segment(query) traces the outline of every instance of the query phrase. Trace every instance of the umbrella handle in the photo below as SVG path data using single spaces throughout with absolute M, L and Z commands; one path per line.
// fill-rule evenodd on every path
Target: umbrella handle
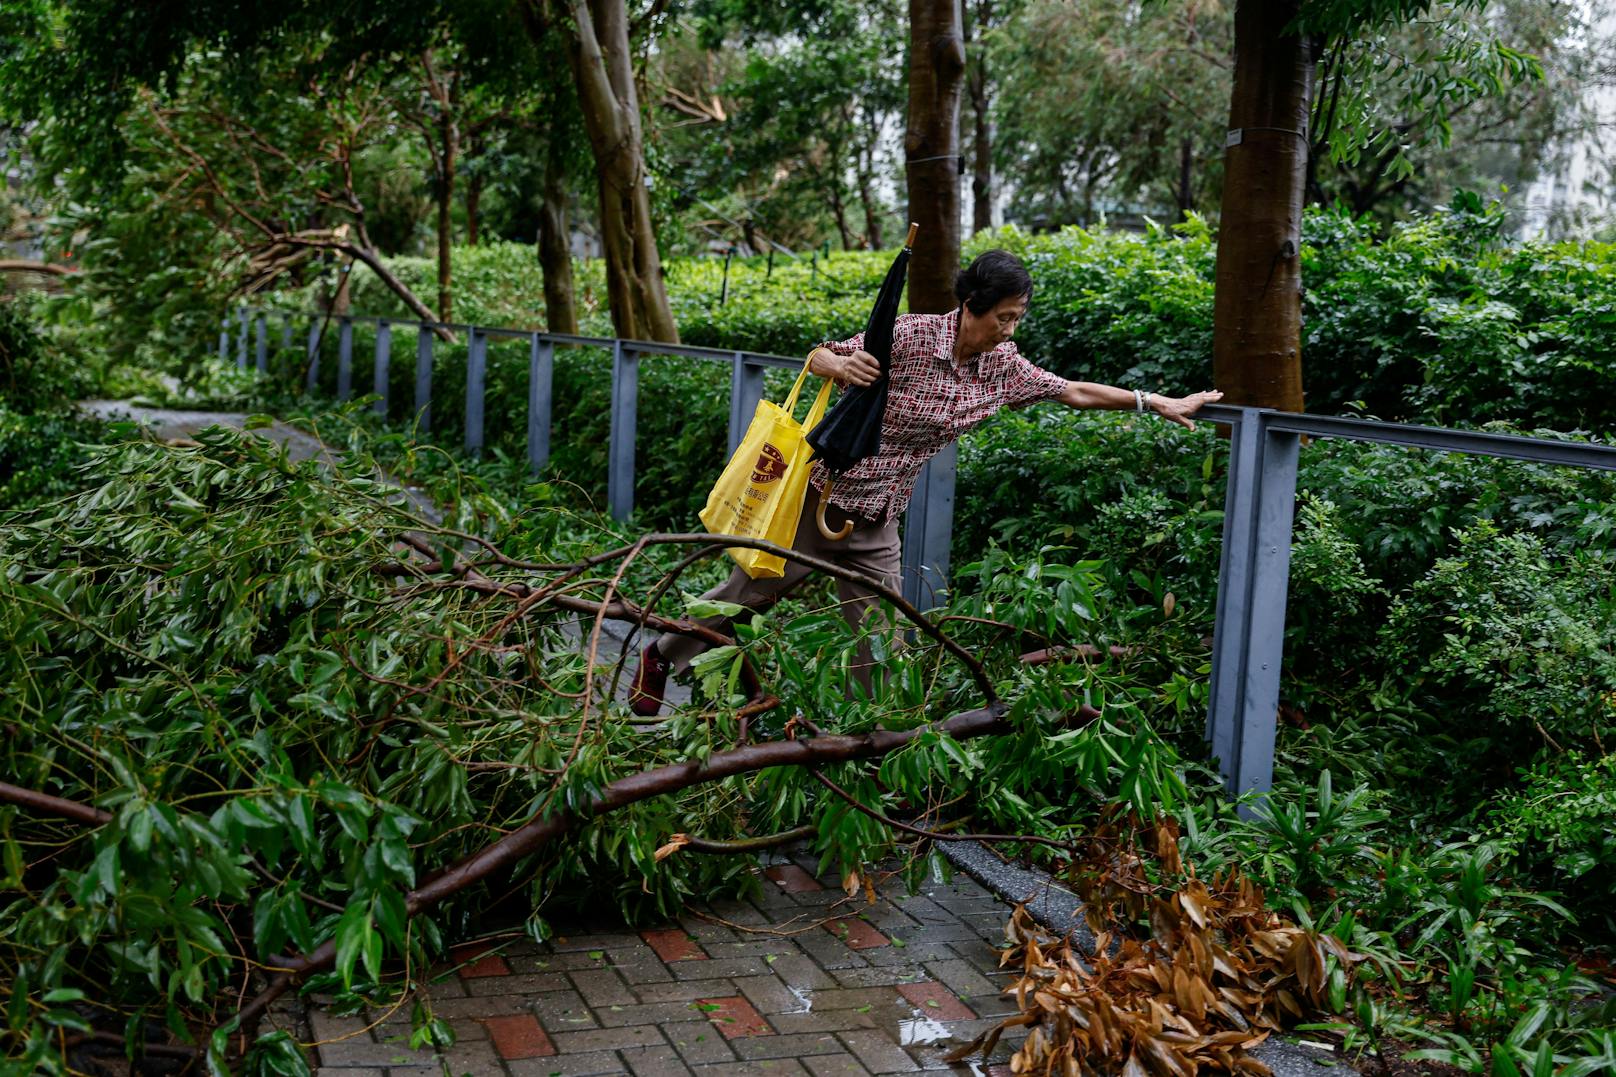
M 816 523 L 821 534 L 828 541 L 840 541 L 845 539 L 853 532 L 854 525 L 851 519 L 847 520 L 839 532 L 833 532 L 829 527 L 826 521 L 826 511 L 831 493 L 831 481 L 827 478 L 821 491 L 818 506 L 816 512 Z

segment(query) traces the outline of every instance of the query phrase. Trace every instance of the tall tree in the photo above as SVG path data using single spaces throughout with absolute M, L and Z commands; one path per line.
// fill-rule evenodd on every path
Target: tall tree
M 1307 182 L 1315 74 L 1320 57 L 1337 49 L 1354 64 L 1343 80 L 1348 102 L 1363 102 L 1371 70 L 1385 62 L 1378 52 L 1350 47 L 1388 28 L 1428 15 L 1435 5 L 1429 0 L 1241 0 L 1236 11 L 1235 70 L 1228 129 L 1214 308 L 1214 378 L 1230 403 L 1300 411 L 1303 407 L 1301 331 L 1300 223 Z M 1474 46 L 1439 58 L 1437 78 L 1415 70 L 1408 77 L 1404 102 L 1407 113 L 1419 115 L 1437 131 L 1450 132 L 1452 111 L 1507 83 L 1541 78 L 1542 68 L 1536 61 L 1490 35 L 1478 38 Z M 1394 173 L 1412 170 L 1400 132 L 1378 124 L 1362 105 L 1348 105 L 1344 115 L 1328 111 L 1333 126 L 1325 133 L 1333 159 L 1354 161 L 1379 147 L 1398 146 L 1386 167 Z M 1460 19 L 1485 6 L 1487 0 L 1461 0 L 1440 10 L 1443 18 Z
M 972 127 L 971 147 L 972 169 L 972 233 L 991 228 L 993 215 L 992 124 L 990 105 L 989 52 L 981 46 L 986 35 L 994 25 L 994 0 L 976 0 L 961 23 L 967 50 L 967 87 L 971 105 Z
M 630 42 L 630 22 L 624 0 L 523 0 L 528 29 L 541 49 L 551 33 L 557 35 L 567 49 L 585 127 L 594 156 L 598 183 L 601 238 L 606 260 L 608 297 L 615 330 L 620 337 L 677 342 L 678 332 L 667 297 L 651 209 L 638 90 Z
M 578 326 L 570 247 L 570 232 L 567 213 L 567 153 L 562 142 L 552 136 L 548 143 L 541 198 L 538 244 L 546 310 L 546 325 L 552 332 L 577 334 Z
M 920 226 L 908 277 L 908 310 L 917 313 L 944 313 L 956 307 L 952 284 L 960 261 L 960 148 L 958 121 L 966 58 L 958 0 L 910 0 L 909 112 L 905 143 L 907 188 L 911 219 Z
M 1237 9 L 1234 83 L 1229 116 L 1224 191 L 1217 257 L 1214 308 L 1214 378 L 1229 402 L 1301 411 L 1303 403 L 1300 357 L 1301 289 L 1300 234 L 1308 161 L 1308 121 L 1318 43 L 1314 35 L 1294 31 L 1302 0 L 1242 0 Z

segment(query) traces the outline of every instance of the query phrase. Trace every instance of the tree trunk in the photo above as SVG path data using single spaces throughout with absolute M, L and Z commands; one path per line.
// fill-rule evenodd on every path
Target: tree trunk
M 1186 219 L 1195 208 L 1192 183 L 1194 153 L 1193 142 L 1189 137 L 1181 141 L 1180 154 L 1180 172 L 1177 196 L 1177 202 L 1181 218 Z
M 437 201 L 437 263 L 439 320 L 446 323 L 452 321 L 452 275 L 451 262 L 452 240 L 452 202 L 456 177 L 458 142 L 455 120 L 449 109 L 445 108 L 439 117 L 440 158 L 436 189 Z
M 1214 321 L 1214 380 L 1228 404 L 1303 410 L 1300 346 L 1301 313 L 1300 234 L 1308 152 L 1308 120 L 1316 55 L 1314 40 L 1282 32 L 1297 16 L 1301 0 L 1241 0 L 1236 13 L 1236 55 L 1217 258 Z
M 599 186 L 601 236 L 606 258 L 609 305 L 618 337 L 676 342 L 679 335 L 667 298 L 652 220 L 643 151 L 643 140 L 624 0 L 557 0 L 564 17 L 553 21 L 557 29 L 566 34 L 580 105 L 596 164 Z
M 332 314 L 338 317 L 347 316 L 351 310 L 351 285 L 353 265 L 352 257 L 338 265 L 338 280 L 331 308 Z
M 829 194 L 830 205 L 844 250 L 853 250 L 855 245 L 847 217 L 847 208 L 839 186 L 833 182 Z
M 865 144 L 858 168 L 858 181 L 861 201 L 864 210 L 866 238 L 868 250 L 882 250 L 882 232 L 879 200 L 874 189 L 874 140 L 872 136 Z
M 480 173 L 474 172 L 468 179 L 466 198 L 467 232 L 467 244 L 474 248 L 479 244 L 480 222 L 480 201 L 484 182 Z
M 905 142 L 910 219 L 920 226 L 909 271 L 907 308 L 914 313 L 945 313 L 954 309 L 953 280 L 960 263 L 960 168 L 958 118 L 965 63 L 965 52 L 957 0 L 910 0 L 909 112 Z
M 566 193 L 560 153 L 552 149 L 544 181 L 538 243 L 546 310 L 546 327 L 550 332 L 576 334 L 578 330 L 566 208 Z
M 972 233 L 993 228 L 992 215 L 993 194 L 992 175 L 992 135 L 989 108 L 988 76 L 985 53 L 979 48 L 972 57 L 969 68 L 968 85 L 973 113 L 973 132 Z M 983 34 L 988 30 L 992 16 L 991 0 L 978 0 L 976 7 L 976 25 Z M 965 40 L 968 48 L 970 41 L 970 22 L 965 22 Z

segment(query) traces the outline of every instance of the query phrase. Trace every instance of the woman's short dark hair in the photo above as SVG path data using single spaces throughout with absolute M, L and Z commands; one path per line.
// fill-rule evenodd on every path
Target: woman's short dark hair
M 986 314 L 1005 298 L 1024 297 L 1030 301 L 1033 287 L 1030 275 L 1021 261 L 1007 250 L 993 249 L 980 254 L 967 268 L 956 274 L 954 289 L 955 297 L 967 306 L 974 316 Z

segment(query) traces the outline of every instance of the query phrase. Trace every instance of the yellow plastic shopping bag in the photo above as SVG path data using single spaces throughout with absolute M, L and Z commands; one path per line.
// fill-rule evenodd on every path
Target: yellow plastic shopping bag
M 806 363 L 786 400 L 780 406 L 766 400 L 760 401 L 746 434 L 710 494 L 700 518 L 709 533 L 756 537 L 789 548 L 793 543 L 808 484 L 812 451 L 805 437 L 824 416 L 832 383 L 826 379 L 802 424 L 793 417 L 808 370 Z M 735 547 L 726 551 L 751 578 L 776 578 L 783 575 L 784 558 L 758 550 Z

